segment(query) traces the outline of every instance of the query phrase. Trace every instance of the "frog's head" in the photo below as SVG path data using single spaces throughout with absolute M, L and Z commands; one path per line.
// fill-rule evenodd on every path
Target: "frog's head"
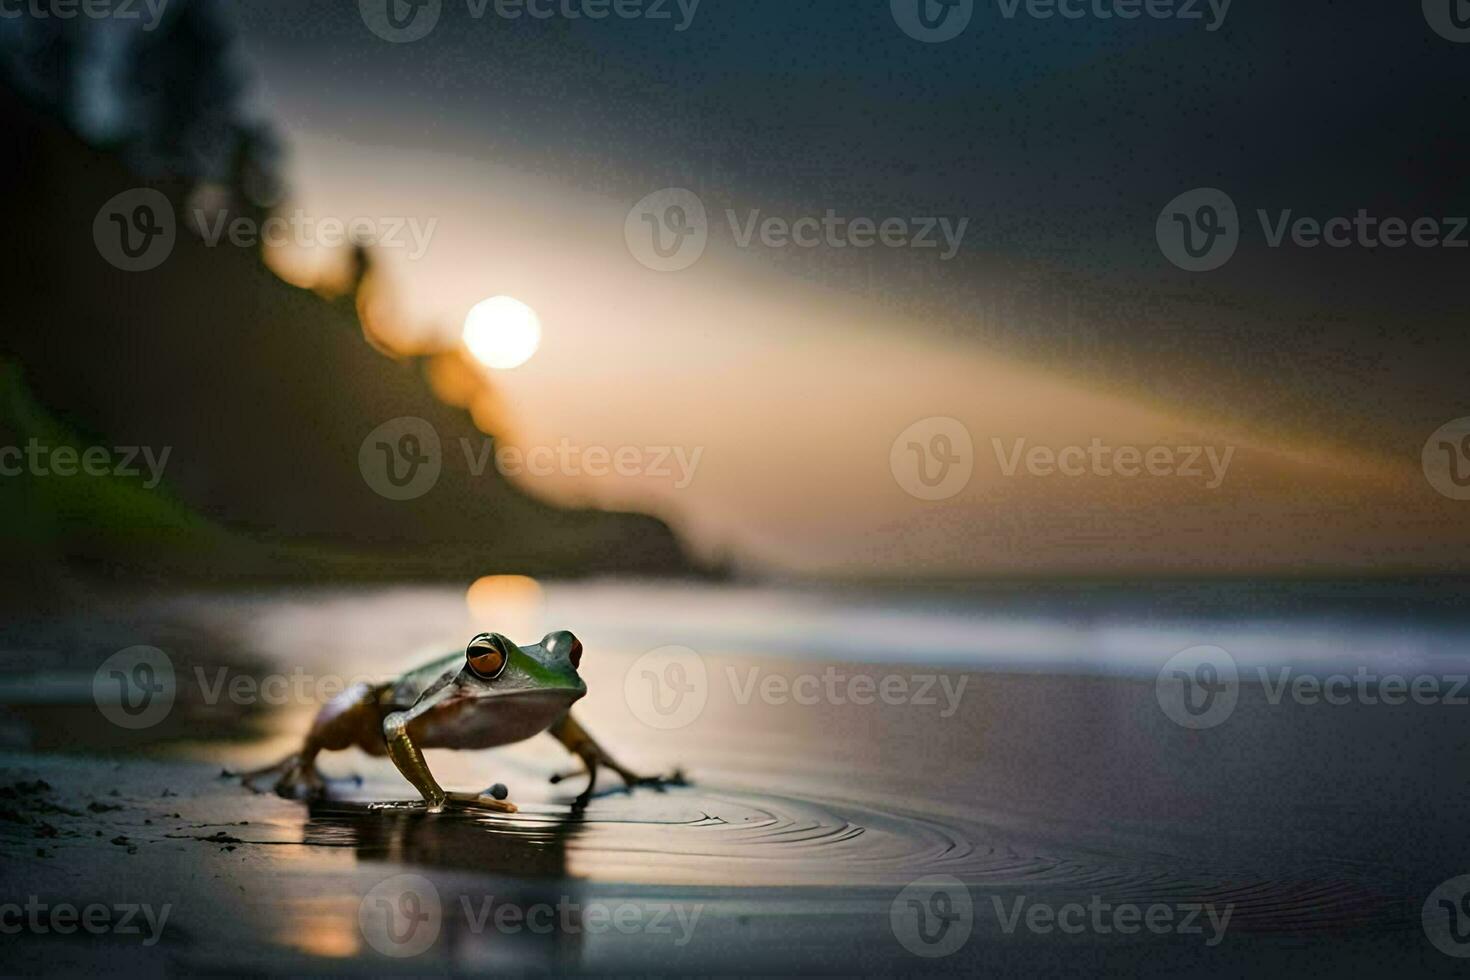
M 465 663 L 458 678 L 460 691 L 473 697 L 491 699 L 529 714 L 545 714 L 545 723 L 549 725 L 574 702 L 586 694 L 587 687 L 578 673 L 583 646 L 570 631 L 557 631 L 547 634 L 537 645 L 519 646 L 499 633 L 480 633 L 470 640 L 465 650 Z

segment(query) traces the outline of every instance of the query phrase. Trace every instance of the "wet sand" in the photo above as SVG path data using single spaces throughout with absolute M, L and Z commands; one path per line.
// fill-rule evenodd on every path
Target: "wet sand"
M 1454 704 L 1273 704 L 1260 684 L 1243 683 L 1234 713 L 1219 727 L 1192 731 L 1168 720 L 1146 675 L 998 669 L 978 653 L 973 669 L 934 668 L 907 652 L 899 664 L 702 649 L 708 699 L 697 716 L 678 729 L 651 728 L 623 684 L 643 649 L 594 626 L 583 671 L 591 692 L 576 713 L 606 745 L 646 772 L 683 766 L 693 785 L 631 794 L 603 790 L 580 815 L 568 805 L 581 782 L 547 783 L 568 758 L 547 736 L 491 752 L 428 754 L 439 781 L 457 790 L 506 783 L 520 813 L 424 812 L 389 763 L 351 752 L 322 758 L 326 774 L 364 777 L 315 806 L 249 793 L 219 771 L 269 761 L 299 738 L 313 705 L 206 705 L 184 696 L 151 741 L 81 721 L 95 706 L 12 702 L 7 718 L 12 745 L 28 727 L 31 745 L 0 754 L 0 844 L 9 901 L 169 910 L 154 944 L 143 934 L 62 935 L 28 926 L 5 941 L 4 972 L 291 970 L 317 973 L 560 972 L 1052 973 L 1237 975 L 1249 969 L 1375 976 L 1391 968 L 1447 974 L 1462 966 L 1427 940 L 1419 911 L 1436 885 L 1470 870 L 1464 707 Z M 325 662 L 383 671 L 395 636 L 371 633 L 452 630 L 435 599 L 414 598 L 433 626 L 404 627 L 393 599 L 345 595 L 330 602 L 187 600 L 188 622 L 234 638 L 229 675 L 269 671 L 271 655 L 319 670 Z M 851 677 L 930 678 L 935 702 L 851 704 Z M 173 618 L 177 662 L 209 662 L 207 638 L 185 643 L 177 605 L 135 613 L 144 622 Z M 833 678 L 840 695 L 795 699 Z M 349 621 L 323 647 L 322 624 Z M 294 631 L 302 637 L 296 651 L 278 644 Z

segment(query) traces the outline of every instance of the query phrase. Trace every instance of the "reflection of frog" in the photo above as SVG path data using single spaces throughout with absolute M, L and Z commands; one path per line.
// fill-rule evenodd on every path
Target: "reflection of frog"
M 300 751 L 272 766 L 244 775 L 247 786 L 266 776 L 280 774 L 273 788 L 281 795 L 294 798 L 322 796 L 327 784 L 315 767 L 316 754 L 356 746 L 373 755 L 388 754 L 402 774 L 418 789 L 431 810 L 440 810 L 449 800 L 510 812 L 516 809 L 498 784 L 489 795 L 444 792 L 435 780 L 420 751 L 425 748 L 481 749 L 510 744 L 546 730 L 583 761 L 590 780 L 575 805 L 585 806 L 594 788 L 600 763 L 614 770 L 629 788 L 639 785 L 659 787 L 683 781 L 677 773 L 669 779 L 639 776 L 615 762 L 572 718 L 568 708 L 588 690 L 578 673 L 583 645 L 568 631 L 548 633 L 537 646 L 520 647 L 498 633 L 481 633 L 471 640 L 463 654 L 452 654 L 403 675 L 397 681 L 375 686 L 358 684 L 322 707 Z

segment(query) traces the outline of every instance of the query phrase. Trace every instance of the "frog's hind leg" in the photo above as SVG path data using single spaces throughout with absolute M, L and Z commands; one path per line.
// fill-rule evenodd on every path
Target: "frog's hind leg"
M 589 782 L 573 802 L 575 808 L 585 807 L 593 795 L 600 765 L 612 769 L 624 783 L 623 789 L 629 791 L 635 787 L 649 787 L 661 791 L 668 785 L 680 786 L 687 785 L 683 771 L 675 770 L 670 776 L 643 776 L 621 765 L 574 720 L 569 712 L 548 729 L 549 733 L 582 761 L 584 769 L 553 775 L 550 780 L 553 784 L 586 773 Z
M 382 738 L 378 735 L 380 720 L 379 696 L 381 689 L 358 683 L 322 707 L 300 750 L 271 765 L 241 775 L 243 785 L 258 792 L 263 792 L 270 777 L 275 777 L 269 788 L 282 797 L 293 799 L 319 799 L 337 784 L 361 785 L 361 778 L 356 775 L 342 780 L 331 780 L 324 777 L 315 766 L 316 756 L 323 751 L 337 751 L 357 745 L 372 754 L 383 755 Z
M 300 752 L 294 753 L 271 765 L 240 774 L 242 785 L 256 792 L 274 791 L 278 795 L 290 799 L 318 799 L 326 795 L 328 782 L 315 767 L 314 760 L 317 751 L 304 747 Z

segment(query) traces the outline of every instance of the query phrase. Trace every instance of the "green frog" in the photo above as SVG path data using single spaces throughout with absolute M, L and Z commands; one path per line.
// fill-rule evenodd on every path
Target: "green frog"
M 300 750 L 278 763 L 243 775 L 247 787 L 274 774 L 276 793 L 289 798 L 321 798 L 329 785 L 314 765 L 318 753 L 357 747 L 374 756 L 387 755 L 434 812 L 453 802 L 504 812 L 516 812 L 500 783 L 485 793 L 460 793 L 444 791 L 425 764 L 422 748 L 485 749 L 517 742 L 546 731 L 581 760 L 584 769 L 553 776 L 552 783 L 586 772 L 588 783 L 573 805 L 585 808 L 596 785 L 599 767 L 611 768 L 628 787 L 683 785 L 681 772 L 668 777 L 643 777 L 616 762 L 571 716 L 570 707 L 588 692 L 578 672 L 584 647 L 570 631 L 549 632 L 537 645 L 521 647 L 499 633 L 480 633 L 470 640 L 463 653 L 454 652 L 381 685 L 355 684 L 321 708 Z

